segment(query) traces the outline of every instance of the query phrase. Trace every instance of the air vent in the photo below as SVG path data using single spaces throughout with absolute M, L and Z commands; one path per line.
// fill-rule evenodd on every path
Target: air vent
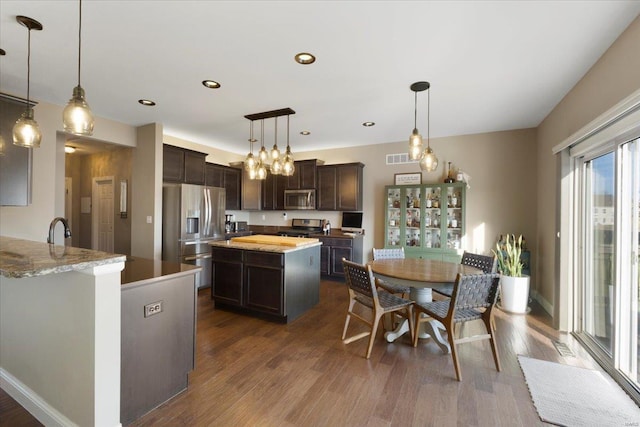
M 406 164 L 418 162 L 415 160 L 410 160 L 409 157 L 408 153 L 400 153 L 398 154 L 387 154 L 386 157 L 386 163 L 387 165 L 398 164 Z

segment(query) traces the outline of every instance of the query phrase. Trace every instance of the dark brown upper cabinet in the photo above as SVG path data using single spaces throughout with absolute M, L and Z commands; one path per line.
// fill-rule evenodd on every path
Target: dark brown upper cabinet
M 163 146 L 163 182 L 169 182 L 205 185 L 205 172 L 206 158 L 207 154 L 165 144 Z
M 346 164 L 340 164 L 317 166 L 317 209 L 322 210 L 345 211 L 357 211 L 362 210 L 363 190 L 363 172 L 364 164 L 360 163 L 350 163 Z

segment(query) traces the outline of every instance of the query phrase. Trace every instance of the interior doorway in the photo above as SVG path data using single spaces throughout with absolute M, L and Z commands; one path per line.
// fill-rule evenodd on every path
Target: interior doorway
M 111 176 L 107 177 L 99 177 L 93 178 L 92 193 L 92 249 L 111 253 L 114 252 L 114 178 Z

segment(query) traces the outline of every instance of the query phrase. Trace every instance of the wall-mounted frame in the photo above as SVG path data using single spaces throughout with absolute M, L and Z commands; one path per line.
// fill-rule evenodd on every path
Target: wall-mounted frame
M 394 174 L 394 185 L 418 185 L 422 184 L 422 172 L 416 172 L 414 173 L 398 173 Z

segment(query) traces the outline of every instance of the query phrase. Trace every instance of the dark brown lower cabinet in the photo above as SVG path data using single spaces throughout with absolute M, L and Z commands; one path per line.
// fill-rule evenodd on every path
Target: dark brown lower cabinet
M 363 236 L 355 236 L 336 236 L 318 237 L 322 243 L 321 250 L 321 266 L 320 270 L 323 277 L 336 279 L 340 279 L 344 278 L 344 272 L 342 262 L 342 258 L 363 264 Z
M 212 295 L 216 308 L 226 308 L 287 323 L 295 319 L 319 302 L 320 264 L 320 246 L 304 247 L 293 251 L 283 252 L 256 251 L 237 248 L 212 246 L 213 267 L 212 272 Z

